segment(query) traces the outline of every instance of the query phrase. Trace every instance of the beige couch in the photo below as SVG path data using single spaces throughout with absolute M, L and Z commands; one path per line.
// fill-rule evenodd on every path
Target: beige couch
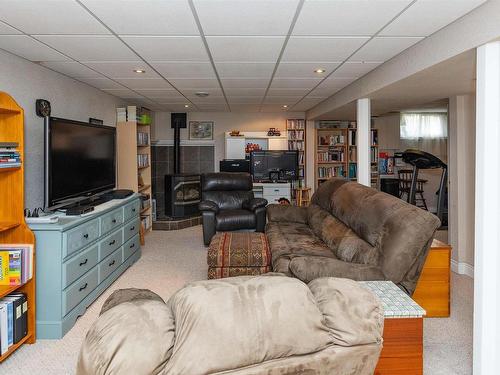
M 286 374 L 331 375 L 372 375 L 382 347 L 383 313 L 376 297 L 351 280 L 330 278 L 316 279 L 308 285 L 296 279 L 273 273 L 264 276 L 242 277 L 196 282 L 189 284 L 172 296 L 166 304 L 154 293 L 142 290 L 123 290 L 115 292 L 105 304 L 99 318 L 90 329 L 82 346 L 77 367 L 77 375 L 124 374 L 144 375 L 148 374 L 191 375 L 211 374 L 270 375 Z
M 272 256 L 273 271 L 296 277 L 306 282 L 316 278 L 329 276 L 347 278 L 358 280 L 390 280 L 412 295 L 419 277 L 435 232 L 440 225 L 440 221 L 435 215 L 407 203 L 400 199 L 354 182 L 333 178 L 321 185 L 314 194 L 309 207 L 302 207 L 271 205 L 267 208 L 268 221 L 266 232 Z

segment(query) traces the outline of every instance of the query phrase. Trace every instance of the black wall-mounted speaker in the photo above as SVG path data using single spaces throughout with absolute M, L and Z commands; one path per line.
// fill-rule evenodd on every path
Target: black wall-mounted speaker
M 187 128 L 187 113 L 171 113 L 171 128 L 177 128 L 175 127 L 182 128 Z

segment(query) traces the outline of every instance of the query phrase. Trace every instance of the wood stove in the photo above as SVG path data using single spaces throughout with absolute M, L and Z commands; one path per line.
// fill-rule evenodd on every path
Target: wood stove
M 201 182 L 200 175 L 192 174 L 174 174 L 165 176 L 165 212 L 166 216 L 174 218 L 180 218 L 199 215 L 198 204 L 201 200 Z

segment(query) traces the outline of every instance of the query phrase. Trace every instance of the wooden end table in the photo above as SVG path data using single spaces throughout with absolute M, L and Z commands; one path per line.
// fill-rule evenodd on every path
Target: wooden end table
M 364 287 L 376 294 L 381 301 L 384 309 L 384 317 L 383 348 L 380 356 L 379 361 L 374 373 L 376 375 L 394 375 L 398 374 L 411 375 L 423 375 L 423 318 L 426 314 L 425 310 L 421 307 L 391 281 L 365 281 L 359 283 Z

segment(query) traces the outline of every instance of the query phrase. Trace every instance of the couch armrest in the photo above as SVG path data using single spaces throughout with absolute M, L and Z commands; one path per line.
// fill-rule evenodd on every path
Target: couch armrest
M 300 207 L 288 205 L 272 204 L 267 206 L 267 217 L 269 222 L 295 222 L 300 223 L 307 224 L 307 207 Z
M 219 208 L 215 202 L 208 200 L 203 200 L 205 201 L 201 201 L 198 205 L 199 210 L 202 211 L 211 211 L 217 214 L 219 212 Z
M 268 202 L 266 199 L 262 198 L 252 198 L 252 199 L 244 201 L 242 206 L 244 210 L 245 209 L 255 212 L 258 208 L 262 208 L 266 206 Z
M 379 267 L 363 264 L 345 262 L 338 259 L 315 256 L 304 256 L 302 257 L 296 257 L 292 259 L 289 265 L 290 271 L 299 279 L 307 283 L 317 278 L 324 277 L 331 277 L 346 278 L 358 281 L 387 280 L 387 279 Z
M 384 323 L 384 317 L 382 305 L 377 297 L 371 292 L 363 287 L 355 281 L 341 278 L 328 277 L 313 280 L 308 285 L 315 298 L 315 300 L 324 317 L 324 323 L 328 328 L 335 344 L 342 346 L 351 346 L 381 343 Z

